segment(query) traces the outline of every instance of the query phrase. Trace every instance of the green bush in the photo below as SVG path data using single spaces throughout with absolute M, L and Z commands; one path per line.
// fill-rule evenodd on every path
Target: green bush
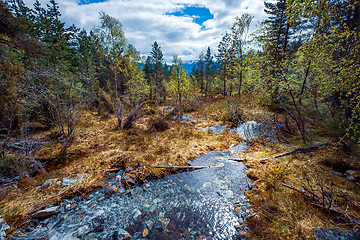
M 24 174 L 28 172 L 31 167 L 30 163 L 27 161 L 18 157 L 14 156 L 7 156 L 0 159 L 0 175 L 5 176 L 11 176 Z

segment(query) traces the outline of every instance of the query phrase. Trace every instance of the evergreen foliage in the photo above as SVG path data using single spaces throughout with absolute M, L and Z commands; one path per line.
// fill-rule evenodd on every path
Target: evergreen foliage
M 26 6 L 22 0 L 0 1 L 0 61 L 1 65 L 0 126 L 9 135 L 19 134 L 20 129 L 31 129 L 32 124 L 48 127 L 57 126 L 62 136 L 71 136 L 76 124 L 76 115 L 79 110 L 86 108 L 92 108 L 107 116 L 117 112 L 120 121 L 120 110 L 124 106 L 134 107 L 144 101 L 163 103 L 169 95 L 180 103 L 190 92 L 210 97 L 219 94 L 226 96 L 251 94 L 254 105 L 265 105 L 288 112 L 290 117 L 297 123 L 298 129 L 305 141 L 312 142 L 307 136 L 305 125 L 309 120 L 309 112 L 312 119 L 337 118 L 341 134 L 340 139 L 346 136 L 359 140 L 359 71 L 360 67 L 359 38 L 359 2 L 354 0 L 328 1 L 306 1 L 278 0 L 274 2 L 265 2 L 265 11 L 268 16 L 251 40 L 248 33 L 253 16 L 246 14 L 236 17 L 232 26 L 222 37 L 218 47 L 215 61 L 209 47 L 205 53 L 201 52 L 190 78 L 183 69 L 180 58 L 175 58 L 171 68 L 165 63 L 160 44 L 154 41 L 150 55 L 140 64 L 140 54 L 135 47 L 128 43 L 121 23 L 116 19 L 103 12 L 100 13 L 101 24 L 88 33 L 73 26 L 67 27 L 60 19 L 61 13 L 58 3 L 52 0 L 44 6 L 37 0 L 32 7 Z M 261 50 L 250 48 L 258 43 Z

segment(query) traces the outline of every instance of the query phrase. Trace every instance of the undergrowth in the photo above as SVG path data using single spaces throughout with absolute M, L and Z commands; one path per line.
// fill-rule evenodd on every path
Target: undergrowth
M 256 179 L 255 184 L 247 193 L 250 203 L 250 207 L 255 214 L 247 218 L 246 223 L 250 230 L 250 239 L 314 239 L 314 228 L 319 227 L 325 227 L 346 230 L 353 229 L 359 226 L 351 220 L 360 218 L 360 189 L 358 183 L 351 181 L 333 171 L 345 171 L 351 169 L 360 170 L 358 157 L 345 152 L 335 144 L 331 144 L 330 147 L 307 153 L 299 153 L 280 158 L 269 158 L 265 161 L 260 159 L 271 156 L 276 153 L 287 151 L 289 147 L 284 145 L 262 144 L 256 142 L 244 158 L 247 158 L 245 164 L 249 167 L 248 174 L 251 178 Z

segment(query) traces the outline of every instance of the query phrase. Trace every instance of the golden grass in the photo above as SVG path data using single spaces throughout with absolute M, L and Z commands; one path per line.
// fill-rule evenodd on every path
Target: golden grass
M 175 121 L 169 121 L 169 129 L 162 132 L 148 131 L 148 124 L 154 117 L 146 116 L 138 121 L 132 129 L 126 131 L 120 130 L 115 130 L 116 119 L 101 119 L 95 112 L 83 111 L 79 117 L 79 122 L 74 135 L 74 142 L 67 151 L 67 157 L 62 161 L 58 159 L 62 144 L 56 143 L 52 144 L 36 152 L 36 158 L 48 163 L 46 173 L 33 178 L 27 177 L 20 180 L 16 188 L 11 189 L 0 201 L 0 215 L 14 228 L 19 227 L 27 221 L 30 213 L 51 204 L 59 204 L 63 198 L 78 195 L 85 195 L 94 188 L 101 186 L 99 180 L 104 180 L 106 176 L 105 169 L 120 168 L 125 169 L 131 167 L 139 171 L 133 171 L 128 174 L 139 182 L 144 182 L 146 178 L 159 178 L 172 173 L 167 169 L 152 168 L 151 165 L 184 165 L 190 160 L 204 153 L 214 150 L 223 150 L 240 141 L 239 137 L 229 134 L 214 134 L 209 131 L 198 130 L 188 124 Z M 75 184 L 62 188 L 57 182 L 66 177 L 78 177 L 85 172 L 89 178 L 83 178 Z M 55 183 L 40 192 L 37 192 L 39 185 L 52 178 Z M 53 130 L 42 134 L 42 138 L 54 134 Z
M 251 233 L 251 239 L 314 239 L 314 229 L 317 227 L 324 227 L 335 228 L 345 230 L 351 229 L 354 225 L 345 225 L 350 222 L 337 219 L 339 216 L 333 213 L 314 206 L 312 201 L 300 193 L 283 186 L 282 182 L 301 191 L 304 181 L 305 174 L 310 180 L 313 187 L 319 189 L 319 186 L 333 186 L 334 189 L 335 207 L 344 211 L 347 209 L 347 213 L 360 218 L 360 208 L 351 204 L 350 201 L 360 206 L 360 191 L 359 186 L 338 175 L 335 175 L 330 167 L 324 166 L 324 162 L 330 159 L 334 162 L 346 160 L 351 168 L 359 170 L 359 159 L 354 156 L 350 156 L 337 148 L 337 146 L 332 145 L 328 148 L 321 149 L 307 153 L 298 153 L 281 158 L 266 160 L 268 161 L 260 163 L 259 159 L 271 156 L 275 153 L 283 152 L 290 150 L 289 146 L 274 145 L 268 144 L 266 146 L 255 142 L 249 152 L 242 157 L 247 159 L 245 163 L 251 169 L 247 172 L 252 178 L 257 179 L 253 188 L 247 192 L 247 196 L 250 201 L 250 206 L 257 216 L 248 217 L 246 224 L 250 227 Z M 349 201 L 341 197 L 342 193 L 345 193 Z

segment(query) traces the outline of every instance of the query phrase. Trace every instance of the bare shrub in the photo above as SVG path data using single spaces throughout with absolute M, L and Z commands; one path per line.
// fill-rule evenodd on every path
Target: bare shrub
M 169 125 L 167 121 L 163 119 L 160 118 L 156 118 L 149 121 L 148 127 L 148 131 L 150 132 L 157 131 L 164 131 L 168 129 L 169 129 Z

